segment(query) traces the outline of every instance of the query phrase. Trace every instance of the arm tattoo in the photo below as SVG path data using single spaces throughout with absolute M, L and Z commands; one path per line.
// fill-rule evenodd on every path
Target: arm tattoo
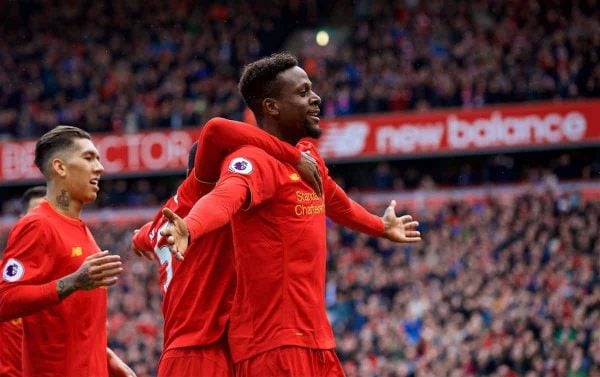
M 61 194 L 56 198 L 59 207 L 64 210 L 68 210 L 70 203 L 70 198 L 67 192 L 67 190 L 63 189 L 62 191 L 61 189 Z
M 59 296 L 60 300 L 62 300 L 71 294 L 76 290 L 74 286 L 73 285 L 73 279 L 69 276 L 66 277 L 61 279 L 57 281 L 56 289 Z

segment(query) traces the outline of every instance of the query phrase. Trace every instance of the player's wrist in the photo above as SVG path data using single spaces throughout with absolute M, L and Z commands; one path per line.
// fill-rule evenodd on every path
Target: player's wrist
M 77 285 L 77 280 L 74 274 L 70 274 L 56 281 L 56 290 L 61 301 L 80 288 Z
M 388 239 L 389 239 L 390 235 L 389 232 L 393 229 L 392 225 L 388 222 L 387 223 L 385 217 L 380 217 L 382 226 L 382 230 L 379 236 Z

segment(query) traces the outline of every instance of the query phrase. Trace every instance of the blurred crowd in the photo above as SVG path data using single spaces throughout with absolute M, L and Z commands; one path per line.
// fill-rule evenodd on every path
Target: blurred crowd
M 600 375 L 600 201 L 585 202 L 576 194 L 532 193 L 504 202 L 491 198 L 486 202 L 470 205 L 458 202 L 415 214 L 421 222 L 425 241 L 417 246 L 398 246 L 383 240 L 368 238 L 329 223 L 328 235 L 328 272 L 326 296 L 328 311 L 337 339 L 337 350 L 348 376 L 381 377 L 420 376 L 584 377 Z M 111 223 L 96 224 L 92 229 L 100 246 L 121 254 L 125 261 L 125 271 L 118 285 L 109 291 L 109 322 L 110 344 L 141 376 L 154 376 L 162 342 L 159 288 L 155 264 L 132 255 L 128 250 L 131 233 L 137 224 L 117 224 Z
M 488 203 L 472 205 L 454 203 L 435 211 L 419 213 L 425 241 L 416 247 L 397 247 L 384 240 L 372 240 L 334 227 L 328 234 L 330 256 L 328 287 L 329 310 L 338 341 L 338 351 L 348 376 L 499 376 L 556 377 L 596 376 L 600 374 L 600 246 L 599 235 L 600 202 L 583 203 L 577 194 L 556 196 L 545 194 L 526 194 L 507 203 L 490 199 Z
M 330 173 L 344 189 L 351 192 L 386 191 L 407 191 L 454 187 L 472 187 L 502 184 L 527 183 L 535 184 L 581 180 L 590 181 L 600 179 L 600 151 L 596 148 L 505 154 L 494 154 L 486 156 L 450 156 L 442 158 L 371 162 L 371 163 L 328 165 Z M 103 209 L 156 207 L 169 198 L 183 179 L 181 176 L 141 177 L 125 179 L 102 179 L 100 192 L 96 201 L 88 206 L 90 210 Z M 19 187 L 1 189 L 4 193 L 0 199 L 0 215 L 17 215 L 20 211 L 20 199 L 23 189 Z
M 342 48 L 335 56 L 324 59 L 313 58 L 317 51 L 309 48 L 304 56 L 304 65 L 325 101 L 324 112 L 327 116 L 412 109 L 425 110 L 432 107 L 478 107 L 485 104 L 593 96 L 600 96 L 600 4 L 596 1 L 539 1 L 535 0 L 515 1 L 482 0 L 472 1 L 433 0 L 379 1 L 359 0 L 353 3 L 354 16 L 350 32 L 349 48 Z
M 199 124 L 216 115 L 242 120 L 244 106 L 235 86 L 243 64 L 283 48 L 294 32 L 303 29 L 331 28 L 346 36 L 319 50 L 312 40 L 297 47 L 297 53 L 323 99 L 322 112 L 327 116 L 448 106 L 475 107 L 491 103 L 600 96 L 600 4 L 596 1 L 501 1 L 493 0 L 459 1 L 440 0 L 370 1 L 263 1 L 245 2 L 235 0 L 211 3 L 187 1 L 50 1 L 25 0 L 16 2 L 0 0 L 0 137 L 35 137 L 58 124 L 78 124 L 91 131 L 130 131 L 158 127 L 173 128 Z

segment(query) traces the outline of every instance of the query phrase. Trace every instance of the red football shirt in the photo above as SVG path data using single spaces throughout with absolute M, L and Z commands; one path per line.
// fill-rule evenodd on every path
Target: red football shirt
M 0 337 L 1 341 L 0 352 L 0 376 L 7 377 L 21 377 L 21 356 L 22 352 L 21 350 L 22 334 L 23 330 L 22 325 L 22 319 L 18 318 L 0 323 Z
M 77 291 L 60 302 L 54 281 L 76 271 L 88 256 L 100 251 L 92 235 L 83 221 L 66 217 L 58 212 L 44 199 L 37 208 L 32 210 L 15 225 L 9 236 L 2 266 L 3 279 L 0 283 L 0 321 L 23 316 L 23 351 L 22 360 L 23 376 L 52 377 L 108 376 L 106 350 L 107 344 L 106 327 L 107 291 L 103 288 L 87 291 Z
M 229 314 L 235 287 L 235 280 L 232 239 L 230 227 L 226 226 L 207 234 L 198 242 L 192 243 L 189 249 L 195 251 L 187 255 L 183 263 L 174 258 L 160 235 L 160 229 L 167 225 L 167 221 L 159 210 L 151 225 L 142 227 L 133 240 L 135 247 L 154 251 L 156 260 L 160 267 L 160 284 L 164 294 L 162 308 L 164 319 L 164 339 L 163 352 L 175 348 L 210 344 L 220 338 L 224 333 Z M 184 217 L 196 200 L 207 191 L 196 179 L 192 172 L 178 189 L 177 195 L 169 200 L 164 206 Z
M 326 246 L 325 241 L 325 211 L 330 205 L 344 225 L 356 225 L 358 218 L 364 220 L 363 227 L 372 235 L 380 235 L 383 230 L 383 221 L 361 209 L 357 210 L 354 202 L 349 201 L 341 189 L 328 177 L 325 165 L 310 144 L 299 144 L 300 149 L 309 149 L 317 159 L 324 181 L 324 201 L 301 179 L 292 165 L 281 163 L 257 148 L 244 147 L 229 156 L 215 191 L 196 205 L 186 220 L 194 241 L 202 234 L 234 213 L 233 220 L 237 286 L 231 315 L 229 337 L 233 361 L 238 362 L 270 349 L 285 345 L 293 345 L 322 349 L 335 348 L 334 337 L 326 315 L 324 299 Z M 237 211 L 237 207 L 232 206 L 218 216 L 211 213 L 228 204 L 231 198 L 225 197 L 224 185 L 250 200 L 245 211 Z M 210 207 L 213 197 L 222 197 L 218 206 Z M 350 215 L 347 220 L 342 219 L 344 213 Z
M 147 250 L 153 250 L 157 261 L 160 265 L 160 282 L 164 295 L 162 307 L 165 322 L 163 351 L 174 348 L 209 344 L 217 340 L 224 332 L 229 315 L 235 287 L 235 278 L 231 229 L 228 224 L 207 234 L 197 241 L 189 245 L 190 251 L 186 256 L 185 262 L 181 263 L 172 256 L 159 233 L 167 222 L 159 210 L 152 223 L 144 226 L 134 237 L 133 242 L 136 247 Z M 255 127 L 242 123 L 220 118 L 212 118 L 203 128 L 199 140 L 194 169 L 179 187 L 176 195 L 164 205 L 179 215 L 184 217 L 196 201 L 214 186 L 200 182 L 213 182 L 217 180 L 221 163 L 230 151 L 247 144 L 254 145 L 265 150 L 276 158 L 293 163 L 299 161 L 300 155 L 298 150 Z
M 230 334 L 230 346 L 234 363 L 262 352 L 283 345 L 294 345 L 312 348 L 328 349 L 335 347 L 334 336 L 326 315 L 324 298 L 326 269 L 325 219 L 325 204 L 305 182 L 299 178 L 293 166 L 278 162 L 260 150 L 249 148 L 242 148 L 229 159 L 228 168 L 222 173 L 223 177 L 234 174 L 244 178 L 251 192 L 251 202 L 248 210 L 237 212 L 233 219 L 234 239 L 238 284 L 231 315 Z M 326 183 L 324 190 L 326 196 L 332 191 Z

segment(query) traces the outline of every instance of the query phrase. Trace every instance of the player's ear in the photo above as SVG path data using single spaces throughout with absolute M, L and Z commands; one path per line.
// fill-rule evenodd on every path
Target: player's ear
M 265 114 L 267 115 L 276 116 L 274 115 L 279 115 L 280 111 L 278 101 L 272 98 L 265 98 L 262 103 L 263 109 Z
M 62 177 L 66 176 L 66 166 L 64 162 L 61 158 L 56 157 L 52 159 L 51 164 L 51 172 L 54 172 L 57 176 Z

